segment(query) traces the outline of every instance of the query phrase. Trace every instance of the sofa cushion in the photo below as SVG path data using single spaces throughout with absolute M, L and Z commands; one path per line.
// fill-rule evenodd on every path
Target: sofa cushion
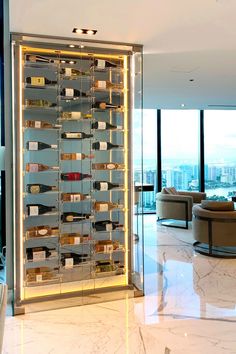
M 202 200 L 201 203 L 201 207 L 208 210 L 217 211 L 233 211 L 234 209 L 234 202 L 230 201 L 218 201 L 206 200 Z
M 162 191 L 164 194 L 178 195 L 178 193 L 176 189 L 174 188 L 176 187 L 165 187 L 167 188 L 163 188 Z

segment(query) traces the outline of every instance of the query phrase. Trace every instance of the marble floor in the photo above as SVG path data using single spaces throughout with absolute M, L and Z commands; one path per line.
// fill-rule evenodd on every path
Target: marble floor
M 145 281 L 146 297 L 121 300 L 98 304 L 27 314 L 23 316 L 7 317 L 3 350 L 3 354 L 85 354 L 90 353 L 97 354 L 140 354 L 144 353 L 167 354 L 236 354 L 236 348 L 236 260 L 210 258 L 194 253 L 192 245 L 193 241 L 191 228 L 187 230 L 180 230 L 157 225 L 154 216 L 145 217 L 146 234 L 145 239 Z

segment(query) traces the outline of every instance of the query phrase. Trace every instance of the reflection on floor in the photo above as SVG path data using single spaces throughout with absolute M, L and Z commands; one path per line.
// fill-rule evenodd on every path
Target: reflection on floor
M 144 353 L 167 354 L 236 354 L 236 338 L 235 334 L 236 322 L 236 260 L 210 258 L 194 253 L 192 246 L 193 241 L 191 228 L 187 230 L 180 230 L 157 225 L 153 214 L 145 217 L 145 277 L 146 297 L 122 300 L 99 304 L 31 314 L 23 316 L 7 318 L 3 354 L 54 354 L 95 353 L 140 354 Z

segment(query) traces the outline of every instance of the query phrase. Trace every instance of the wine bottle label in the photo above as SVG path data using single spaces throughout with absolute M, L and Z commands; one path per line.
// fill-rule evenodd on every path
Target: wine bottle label
M 113 252 L 113 245 L 111 244 L 109 245 L 104 245 L 104 251 L 105 253 L 109 253 Z
M 82 153 L 77 153 L 75 154 L 76 156 L 76 160 L 82 160 Z
M 98 129 L 103 130 L 107 129 L 106 128 L 106 122 L 98 122 Z
M 66 221 L 69 222 L 73 222 L 74 218 L 73 215 L 67 215 L 66 217 Z
M 43 77 L 31 77 L 31 85 L 36 86 L 45 86 L 45 78 Z
M 41 128 L 41 121 L 36 121 L 34 122 L 35 126 L 34 124 L 35 128 Z
M 106 182 L 100 182 L 100 190 L 103 191 L 107 191 L 108 189 L 108 183 Z
M 97 87 L 101 89 L 106 89 L 106 81 L 102 81 L 98 80 L 97 83 Z
M 82 134 L 80 133 L 65 133 L 67 139 L 68 138 L 72 138 L 70 139 L 76 138 L 81 139 L 82 138 Z
M 36 282 L 42 282 L 43 278 L 42 279 L 42 274 L 36 274 Z
M 43 236 L 47 235 L 48 231 L 47 229 L 41 229 L 37 231 L 38 234 L 42 236 Z
M 66 258 L 65 261 L 65 268 L 68 269 L 73 268 L 74 262 L 73 258 Z
M 80 244 L 80 237 L 74 237 L 74 244 Z
M 73 97 L 74 95 L 74 89 L 70 88 L 65 88 L 65 96 L 69 97 Z
M 39 214 L 39 210 L 38 206 L 29 206 L 29 215 L 32 216 L 38 216 Z
M 72 75 L 72 71 L 71 68 L 65 68 L 65 76 L 71 76 Z
M 38 149 L 38 142 L 29 142 L 29 150 L 37 151 Z
M 70 112 L 71 114 L 71 118 L 80 119 L 81 117 L 81 112 Z
M 39 166 L 40 165 L 36 164 L 31 163 L 30 165 L 29 163 L 29 172 L 38 172 L 39 170 Z
M 97 62 L 97 68 L 102 69 L 106 68 L 105 67 L 105 60 L 102 60 L 98 59 Z
M 73 202 L 80 202 L 81 200 L 81 198 L 80 194 L 74 194 L 76 195 L 71 195 L 70 197 L 70 201 Z
M 100 142 L 99 145 L 100 143 L 99 147 L 100 145 L 100 150 L 107 150 L 107 142 Z
M 106 224 L 106 231 L 111 231 L 114 229 L 112 227 L 112 223 L 108 224 Z
M 45 260 L 46 258 L 46 252 L 44 251 L 36 251 L 34 252 L 33 253 L 33 260 L 34 262 L 39 261 Z
M 100 204 L 99 207 L 99 211 L 104 212 L 108 211 L 109 209 L 108 208 L 108 204 Z
M 35 186 L 30 186 L 30 193 L 35 194 L 41 193 L 40 192 L 40 186 L 38 185 L 33 185 Z
M 111 163 L 108 163 L 106 166 L 107 169 L 110 170 L 117 168 L 116 167 L 116 165 Z

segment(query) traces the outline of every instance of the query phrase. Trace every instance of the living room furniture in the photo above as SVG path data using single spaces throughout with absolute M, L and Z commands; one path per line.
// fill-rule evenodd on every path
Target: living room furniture
M 4 331 L 5 315 L 6 311 L 7 293 L 7 286 L 4 284 L 0 284 L 0 353 L 2 352 L 3 338 Z
M 236 258 L 236 212 L 234 209 L 234 203 L 231 201 L 227 202 L 206 200 L 193 207 L 193 235 L 195 240 L 194 247 L 197 252 L 207 256 L 226 258 Z
M 198 192 L 177 191 L 173 186 L 168 188 L 162 188 L 162 191 L 156 194 L 156 208 L 157 220 L 160 221 L 163 225 L 173 227 L 188 229 L 188 224 L 192 219 L 192 212 L 193 204 L 202 202 L 200 201 L 206 198 L 206 193 Z M 176 225 L 170 225 L 162 222 L 162 220 L 167 220 L 165 219 L 184 220 L 186 225 L 184 227 Z

